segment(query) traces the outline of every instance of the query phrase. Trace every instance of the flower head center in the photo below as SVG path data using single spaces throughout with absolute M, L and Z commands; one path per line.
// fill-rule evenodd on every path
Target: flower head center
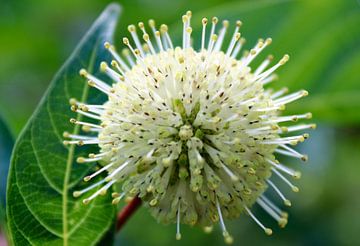
M 193 130 L 192 126 L 188 125 L 184 125 L 180 127 L 179 136 L 181 140 L 186 141 L 190 139 L 193 135 Z

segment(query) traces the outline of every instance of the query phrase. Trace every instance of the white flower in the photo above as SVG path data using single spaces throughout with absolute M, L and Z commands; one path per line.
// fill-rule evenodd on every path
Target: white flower
M 90 154 L 88 158 L 80 157 L 77 162 L 98 162 L 105 163 L 102 168 L 84 179 L 88 181 L 104 171 L 108 173 L 107 177 L 83 190 L 74 192 L 75 197 L 94 189 L 94 193 L 84 200 L 85 204 L 104 192 L 116 182 L 123 182 L 122 191 L 114 196 L 113 204 L 117 204 L 123 196 L 137 196 L 142 199 L 156 218 L 163 223 L 177 223 L 176 239 L 180 239 L 180 223 L 204 226 L 208 232 L 214 223 L 220 223 L 226 242 L 231 243 L 232 239 L 225 227 L 224 218 L 235 218 L 245 211 L 269 236 L 273 232 L 261 223 L 249 209 L 255 202 L 283 227 L 287 224 L 287 214 L 262 194 L 268 187 L 273 188 L 285 205 L 290 206 L 290 202 L 270 179 L 274 173 L 294 191 L 299 191 L 284 175 L 300 178 L 300 173 L 277 161 L 274 153 L 306 160 L 306 156 L 289 147 L 307 139 L 308 134 L 289 136 L 290 133 L 315 127 L 314 123 L 288 126 L 282 124 L 312 117 L 310 113 L 299 115 L 279 116 L 286 104 L 307 95 L 306 90 L 287 95 L 287 88 L 275 92 L 263 87 L 277 77 L 272 73 L 289 60 L 288 54 L 268 69 L 273 57 L 268 57 L 254 71 L 249 65 L 263 49 L 271 43 L 271 39 L 259 40 L 253 49 L 237 59 L 244 42 L 239 33 L 241 22 L 237 21 L 229 46 L 223 50 L 225 35 L 229 25 L 228 21 L 224 21 L 219 33 L 215 34 L 218 19 L 213 17 L 210 33 L 206 33 L 207 19 L 202 20 L 203 27 L 200 50 L 194 50 L 191 43 L 191 11 L 183 16 L 183 38 L 182 47 L 174 47 L 165 24 L 158 31 L 153 20 L 148 21 L 154 37 L 152 41 L 141 21 L 139 25 L 145 44 L 141 43 L 134 25 L 128 27 L 135 45 L 131 45 L 127 38 L 122 39 L 127 48 L 121 57 L 110 43 L 104 44 L 114 58 L 110 66 L 104 61 L 99 68 L 114 82 L 111 86 L 83 70 L 79 73 L 88 79 L 88 83 L 108 96 L 108 101 L 102 105 L 89 105 L 71 100 L 73 110 L 85 116 L 99 121 L 98 125 L 72 119 L 72 123 L 82 125 L 84 132 L 90 132 L 89 136 L 65 134 L 69 139 L 64 144 L 97 144 L 100 148 L 99 154 Z

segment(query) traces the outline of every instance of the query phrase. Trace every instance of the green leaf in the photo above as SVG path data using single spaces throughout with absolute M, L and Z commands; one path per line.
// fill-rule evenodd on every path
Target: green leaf
M 264 50 L 252 65 L 255 67 L 265 57 L 269 54 L 274 54 L 276 59 L 280 59 L 284 53 L 289 53 L 291 58 L 289 63 L 278 71 L 279 80 L 274 82 L 269 86 L 279 88 L 285 86 L 289 87 L 292 91 L 304 88 L 310 92 L 310 96 L 289 106 L 289 112 L 315 111 L 314 116 L 316 120 L 326 121 L 338 124 L 356 124 L 360 122 L 360 110 L 354 110 L 359 103 L 360 91 L 359 74 L 358 70 L 360 63 L 360 10 L 358 0 L 334 0 L 330 2 L 326 0 L 303 0 L 299 1 L 283 0 L 260 0 L 254 1 L 232 2 L 199 12 L 194 12 L 192 22 L 195 45 L 199 43 L 195 41 L 200 40 L 201 26 L 201 17 L 217 16 L 221 19 L 227 19 L 233 22 L 237 19 L 242 20 L 244 24 L 241 29 L 242 35 L 248 40 L 244 48 L 249 49 L 253 47 L 259 37 L 272 37 L 273 41 L 272 45 Z M 180 20 L 170 31 L 175 32 L 174 37 L 181 37 L 182 24 Z
M 108 6 L 95 22 L 73 53 L 54 78 L 37 109 L 23 130 L 15 145 L 10 168 L 7 195 L 7 210 L 9 230 L 13 245 L 94 245 L 103 237 L 113 222 L 115 211 L 109 195 L 98 199 L 86 206 L 82 204 L 82 199 L 72 197 L 72 192 L 80 186 L 84 185 L 82 179 L 86 173 L 90 171 L 91 166 L 74 164 L 76 157 L 97 149 L 66 147 L 63 144 L 62 132 L 67 131 L 76 134 L 81 130 L 78 126 L 73 126 L 68 122 L 71 117 L 81 118 L 70 111 L 69 106 L 70 97 L 91 103 L 101 103 L 106 99 L 94 90 L 88 90 L 88 86 L 78 74 L 79 69 L 84 67 L 97 75 L 99 63 L 109 58 L 108 53 L 103 46 L 104 41 L 112 41 L 114 30 L 120 10 L 119 5 L 113 4 Z

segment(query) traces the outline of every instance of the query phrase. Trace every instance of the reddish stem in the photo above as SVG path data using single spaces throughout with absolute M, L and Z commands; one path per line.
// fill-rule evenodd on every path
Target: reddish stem
M 117 232 L 120 231 L 120 230 L 122 227 L 141 205 L 141 199 L 137 196 L 129 203 L 118 213 L 117 220 L 116 228 Z

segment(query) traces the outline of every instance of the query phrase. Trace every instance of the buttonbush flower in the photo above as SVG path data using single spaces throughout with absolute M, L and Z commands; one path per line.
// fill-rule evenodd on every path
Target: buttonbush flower
M 99 69 L 109 76 L 108 84 L 83 69 L 79 73 L 86 78 L 89 85 L 108 95 L 108 101 L 101 105 L 91 105 L 71 99 L 72 110 L 88 118 L 98 120 L 98 124 L 71 119 L 72 123 L 81 125 L 84 135 L 63 134 L 68 139 L 63 143 L 81 145 L 94 144 L 99 146 L 100 152 L 76 159 L 79 163 L 98 162 L 103 166 L 83 180 L 88 181 L 103 172 L 108 173 L 105 178 L 80 191 L 73 192 L 75 197 L 91 192 L 82 202 L 87 203 L 104 193 L 115 183 L 122 183 L 121 192 L 112 194 L 116 205 L 123 197 L 140 197 L 156 219 L 163 223 L 177 223 L 176 239 L 181 239 L 180 224 L 197 225 L 204 227 L 206 231 L 211 231 L 213 224 L 220 223 L 225 241 L 230 244 L 233 240 L 226 228 L 224 220 L 236 218 L 243 214 L 249 215 L 269 236 L 273 231 L 262 224 L 250 209 L 256 203 L 283 227 L 287 224 L 288 215 L 265 196 L 264 191 L 268 188 L 272 188 L 286 206 L 291 206 L 290 202 L 271 179 L 272 174 L 277 176 L 295 192 L 299 189 L 292 184 L 286 176 L 299 178 L 301 174 L 275 159 L 278 154 L 306 160 L 307 156 L 296 151 L 292 146 L 304 141 L 309 135 L 296 133 L 306 129 L 315 128 L 314 124 L 289 125 L 288 123 L 311 118 L 311 113 L 281 116 L 281 111 L 285 109 L 285 105 L 307 95 L 304 90 L 287 95 L 287 88 L 276 91 L 267 88 L 267 84 L 276 79 L 274 71 L 287 62 L 290 56 L 285 55 L 276 63 L 271 65 L 273 57 L 269 56 L 255 69 L 250 67 L 251 62 L 271 43 L 271 39 L 260 39 L 251 50 L 238 57 L 245 41 L 239 32 L 241 22 L 237 21 L 229 44 L 225 47 L 225 37 L 230 23 L 225 20 L 217 33 L 218 18 L 212 18 L 210 29 L 206 18 L 202 18 L 202 32 L 198 50 L 194 49 L 192 43 L 191 12 L 189 11 L 182 17 L 183 25 L 182 47 L 175 47 L 165 25 L 161 25 L 159 31 L 153 19 L 149 21 L 149 29 L 141 21 L 136 29 L 135 24 L 128 27 L 132 41 L 124 37 L 123 42 L 126 47 L 120 55 L 112 44 L 105 42 L 105 47 L 115 59 L 109 63 L 102 62 Z

